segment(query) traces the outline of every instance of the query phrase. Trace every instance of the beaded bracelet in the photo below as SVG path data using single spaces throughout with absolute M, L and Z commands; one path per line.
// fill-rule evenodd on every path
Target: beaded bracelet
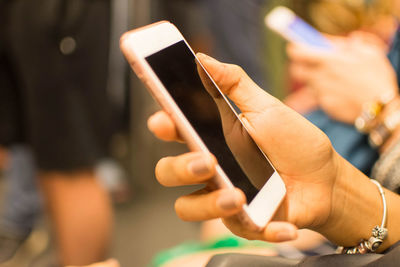
M 338 247 L 337 252 L 343 254 L 364 254 L 374 252 L 380 247 L 384 240 L 387 236 L 388 232 L 387 228 L 385 228 L 386 224 L 387 212 L 387 206 L 386 201 L 385 194 L 381 185 L 378 181 L 371 179 L 371 183 L 372 182 L 378 187 L 380 195 L 381 195 L 383 204 L 383 216 L 381 226 L 375 226 L 372 230 L 372 236 L 367 240 L 361 240 L 358 246 L 352 247 Z

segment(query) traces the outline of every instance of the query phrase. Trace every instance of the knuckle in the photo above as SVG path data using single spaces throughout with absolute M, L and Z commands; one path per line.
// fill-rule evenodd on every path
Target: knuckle
M 238 65 L 231 65 L 232 69 L 232 71 L 238 74 L 243 75 L 244 73 L 244 72 L 243 68 Z
M 242 78 L 246 76 L 245 72 L 244 71 L 240 66 L 232 64 L 223 64 L 219 71 L 213 74 L 213 77 L 215 81 L 220 87 L 220 89 L 224 92 L 222 93 L 228 94 L 233 90 L 239 87 L 240 83 L 241 85 Z
M 238 88 L 239 88 L 242 83 L 244 75 L 244 70 L 240 67 L 236 65 L 232 65 L 232 69 L 231 71 L 233 75 L 229 75 L 229 79 L 231 79 L 230 81 L 226 83 L 225 93 L 229 95 L 232 92 Z

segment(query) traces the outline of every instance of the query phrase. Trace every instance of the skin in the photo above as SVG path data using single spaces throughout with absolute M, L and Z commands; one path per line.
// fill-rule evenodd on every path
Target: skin
M 118 261 L 114 259 L 109 259 L 109 260 L 102 262 L 97 263 L 85 266 L 81 266 L 84 267 L 120 267 L 120 265 Z M 65 266 L 68 267 L 74 267 L 74 266 Z M 75 267 L 78 267 L 76 265 Z
M 329 115 L 333 118 L 340 121 L 352 124 L 361 112 L 363 103 L 379 100 L 382 95 L 391 93 L 398 98 L 397 78 L 392 66 L 386 56 L 386 52 L 378 42 L 371 41 L 372 37 L 358 32 L 347 38 L 334 38 L 331 40 L 334 45 L 334 49 L 329 51 L 318 50 L 299 44 L 290 44 L 287 49 L 287 53 L 291 63 L 290 72 L 294 79 L 304 83 L 307 88 L 312 92 L 321 108 Z
M 156 166 L 156 176 L 159 182 L 166 186 L 176 186 L 202 183 L 206 185 L 205 189 L 177 199 L 175 206 L 178 216 L 187 221 L 192 221 L 222 218 L 226 226 L 234 233 L 245 238 L 277 242 L 291 240 L 297 238 L 297 228 L 307 228 L 317 231 L 338 245 L 355 246 L 361 238 L 369 238 L 373 227 L 381 222 L 382 214 L 382 202 L 377 188 L 367 177 L 338 155 L 334 150 L 325 134 L 302 117 L 257 86 L 238 66 L 224 64 L 202 54 L 198 54 L 198 59 L 208 71 L 219 87 L 242 111 L 242 119 L 253 138 L 269 158 L 283 179 L 287 189 L 287 196 L 272 220 L 261 232 L 248 229 L 232 216 L 240 211 L 246 196 L 238 189 L 220 189 L 211 191 L 206 188 L 212 179 L 217 161 L 212 155 L 198 152 L 193 152 L 161 159 Z M 161 111 L 149 118 L 148 127 L 158 137 L 166 141 L 180 140 L 179 131 L 172 120 L 166 113 Z M 400 224 L 400 216 L 396 209 L 400 203 L 400 196 L 385 190 L 388 207 L 388 222 L 389 236 L 380 248 L 385 249 L 400 239 L 400 230 L 395 226 Z M 231 205 L 226 205 L 229 199 Z
M 82 170 L 73 172 L 39 172 L 39 185 L 44 197 L 46 208 L 50 217 L 55 234 L 60 262 L 64 265 L 75 265 L 80 266 L 101 261 L 105 259 L 108 251 L 108 245 L 111 241 L 112 221 L 112 211 L 111 200 L 108 193 L 98 181 L 93 171 L 89 170 Z

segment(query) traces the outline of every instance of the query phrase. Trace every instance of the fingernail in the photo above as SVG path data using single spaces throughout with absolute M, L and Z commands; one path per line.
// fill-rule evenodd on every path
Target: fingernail
M 210 165 L 207 159 L 204 158 L 204 156 L 197 156 L 188 164 L 188 168 L 191 173 L 195 175 L 200 175 L 198 176 L 204 175 L 210 173 L 211 169 L 210 170 Z
M 237 199 L 236 194 L 222 194 L 217 200 L 217 204 L 221 209 L 226 210 L 230 210 L 237 209 L 238 207 L 238 203 Z
M 289 241 L 295 239 L 296 235 L 296 232 L 294 231 L 289 230 L 289 231 L 280 232 L 276 235 L 277 241 L 281 242 L 285 241 Z

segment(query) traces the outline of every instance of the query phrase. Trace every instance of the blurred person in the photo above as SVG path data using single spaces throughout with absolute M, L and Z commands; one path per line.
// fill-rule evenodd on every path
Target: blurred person
M 360 240 L 368 240 L 371 235 L 371 229 L 380 222 L 386 211 L 382 201 L 387 200 L 388 217 L 385 225 L 389 233 L 377 251 L 380 253 L 391 247 L 391 251 L 387 255 L 356 257 L 365 264 L 369 260 L 377 260 L 385 266 L 395 266 L 400 256 L 400 248 L 397 243 L 400 239 L 400 233 L 398 228 L 400 196 L 386 189 L 380 194 L 380 189 L 363 174 L 336 153 L 332 147 L 327 136 L 297 113 L 291 110 L 259 88 L 241 69 L 236 66 L 221 63 L 202 54 L 198 54 L 199 59 L 221 90 L 239 106 L 242 111 L 241 118 L 260 147 L 268 156 L 285 182 L 288 191 L 284 201 L 273 219 L 262 232 L 255 232 L 243 226 L 233 215 L 240 211 L 245 201 L 245 195 L 238 189 L 220 189 L 212 192 L 206 188 L 189 195 L 179 197 L 174 205 L 177 213 L 182 220 L 193 221 L 220 218 L 233 233 L 246 238 L 277 242 L 292 240 L 297 237 L 297 228 L 305 228 L 312 229 L 324 235 L 334 243 L 347 247 L 344 252 L 364 253 L 376 251 L 364 246 Z M 201 183 L 207 185 L 212 182 L 216 164 L 215 157 L 199 152 L 191 152 L 186 154 L 161 159 L 156 166 L 156 176 L 159 182 L 166 186 L 177 186 Z M 172 119 L 164 112 L 158 112 L 149 118 L 148 127 L 158 137 L 166 141 L 180 140 L 178 132 Z M 311 257 L 300 262 L 305 266 L 312 266 L 318 262 L 322 264 L 350 264 L 356 258 L 346 255 L 333 255 L 326 257 Z M 393 135 L 389 138 L 394 142 L 399 142 L 399 135 Z M 202 172 L 191 172 L 194 165 L 197 169 L 202 168 Z M 275 258 L 266 257 L 265 262 L 275 262 Z M 395 132 L 400 133 L 400 125 Z
M 397 23 L 394 14 L 393 8 L 394 2 L 391 0 L 382 0 L 353 2 L 337 0 L 333 1 L 318 0 L 309 2 L 307 6 L 302 8 L 298 2 L 295 6 L 298 10 L 303 9 L 303 15 L 308 10 L 308 17 L 319 30 L 333 34 L 340 34 L 343 38 L 326 36 L 332 39 L 332 42 L 339 40 L 345 41 L 358 40 L 360 44 L 364 46 L 369 44 L 384 53 L 395 50 L 391 44 L 396 31 Z M 371 171 L 371 167 L 378 158 L 378 154 L 376 150 L 369 145 L 367 137 L 357 131 L 350 125 L 346 122 L 338 121 L 326 114 L 324 108 L 320 109 L 320 104 L 321 97 L 315 97 L 315 95 L 305 83 L 305 78 L 298 72 L 299 66 L 289 53 L 290 64 L 289 71 L 291 77 L 300 89 L 289 95 L 285 102 L 286 104 L 305 115 L 308 119 L 325 132 L 331 140 L 335 149 L 355 166 L 368 175 Z M 360 55 L 356 55 L 351 55 L 352 59 Z M 347 63 L 342 62 L 342 65 Z
M 61 264 L 81 265 L 102 260 L 106 256 L 111 236 L 112 210 L 109 195 L 96 178 L 94 168 L 97 161 L 105 156 L 110 135 L 114 127 L 113 108 L 106 93 L 110 25 L 110 1 L 36 1 L 19 0 L 15 1 L 0 1 L 0 30 L 0 78 L 0 92 L 6 96 L 0 98 L 1 115 L 0 120 L 1 144 L 11 147 L 15 144 L 26 144 L 32 147 L 39 183 L 55 234 Z
M 380 101 L 385 94 L 397 94 L 398 86 L 397 81 L 399 77 L 400 60 L 399 55 L 399 31 L 392 31 L 391 41 L 387 44 L 390 50 L 386 59 L 387 51 L 371 33 L 360 31 L 356 31 L 343 38 L 337 37 L 331 39 L 335 47 L 333 51 L 325 53 L 318 51 L 311 51 L 302 46 L 291 44 L 288 49 L 288 55 L 291 62 L 291 71 L 292 77 L 304 85 L 305 91 L 309 92 L 309 97 L 315 99 L 317 104 L 330 118 L 328 123 L 333 124 L 337 121 L 343 125 L 347 124 L 348 132 L 360 136 L 352 126 L 361 114 L 365 105 L 375 101 Z M 367 142 L 358 142 L 357 146 L 368 148 Z M 324 115 L 319 118 L 310 114 L 311 120 L 321 120 Z M 370 77 L 379 75 L 381 79 L 375 79 Z M 392 4 L 392 12 L 397 9 Z M 388 1 L 375 1 L 379 3 Z

